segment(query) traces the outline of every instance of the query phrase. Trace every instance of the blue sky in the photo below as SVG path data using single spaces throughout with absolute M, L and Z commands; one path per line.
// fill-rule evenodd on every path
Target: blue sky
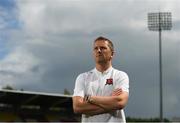
M 92 45 L 93 41 L 96 37 L 102 35 L 114 41 L 116 53 L 113 62 L 114 67 L 126 72 L 129 76 L 130 80 L 130 97 L 128 105 L 125 110 L 128 116 L 139 117 L 158 117 L 159 113 L 159 101 L 158 46 L 158 32 L 149 31 L 147 27 L 147 12 L 172 11 L 173 27 L 171 31 L 165 31 L 162 33 L 163 63 L 163 77 L 164 99 L 164 113 L 165 117 L 172 118 L 176 116 L 180 116 L 180 112 L 178 108 L 180 100 L 180 95 L 179 84 L 180 79 L 179 75 L 180 69 L 179 63 L 180 63 L 179 49 L 180 45 L 179 36 L 180 31 L 179 0 L 173 0 L 110 0 L 36 0 L 0 0 L 0 83 L 1 87 L 10 85 L 17 89 L 22 89 L 29 91 L 35 91 L 55 93 L 62 93 L 66 87 L 73 94 L 74 83 L 77 76 L 81 73 L 94 68 L 94 61 L 92 58 Z
M 17 9 L 16 4 L 17 3 L 13 0 L 1 0 L 0 2 L 1 16 L 1 21 L 3 21 L 7 23 L 7 26 L 6 24 L 5 29 L 9 28 L 13 28 L 17 27 L 19 22 L 18 23 L 18 19 L 15 14 L 16 14 Z
M 4 8 L 5 9 L 7 9 L 7 11 L 11 11 L 13 8 L 14 10 L 14 8 L 16 5 L 14 0 L 1 0 L 0 2 L 0 6 Z
M 1 22 L 0 31 L 1 29 L 0 38 L 0 59 L 4 58 L 4 57 L 9 51 L 8 47 L 6 47 L 7 44 L 9 40 L 9 35 L 10 31 L 8 30 L 13 30 L 19 28 L 20 28 L 20 21 L 19 23 L 17 16 L 16 18 L 16 13 L 17 9 L 16 4 L 14 0 L 0 0 L 0 24 Z

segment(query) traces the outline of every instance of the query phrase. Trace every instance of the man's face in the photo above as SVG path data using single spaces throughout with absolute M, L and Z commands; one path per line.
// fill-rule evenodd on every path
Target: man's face
M 95 42 L 94 45 L 93 51 L 93 55 L 95 59 L 95 62 L 98 63 L 106 63 L 112 59 L 113 53 L 108 45 L 108 42 L 103 40 L 99 40 Z

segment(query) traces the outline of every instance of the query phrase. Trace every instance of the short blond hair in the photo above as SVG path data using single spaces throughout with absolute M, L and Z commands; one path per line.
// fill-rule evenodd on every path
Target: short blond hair
M 102 36 L 99 37 L 94 40 L 94 44 L 96 41 L 101 41 L 99 40 L 103 41 L 107 41 L 108 43 L 108 45 L 112 52 L 114 51 L 114 46 L 111 40 L 109 40 L 109 39 Z

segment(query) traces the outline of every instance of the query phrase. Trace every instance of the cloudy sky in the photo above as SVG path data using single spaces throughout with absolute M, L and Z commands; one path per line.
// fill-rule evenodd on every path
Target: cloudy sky
M 34 91 L 56 93 L 62 93 L 66 87 L 73 94 L 74 83 L 78 74 L 94 68 L 94 61 L 92 57 L 92 44 L 94 39 L 99 36 L 104 36 L 114 41 L 116 53 L 113 63 L 114 67 L 128 73 L 130 80 L 130 97 L 129 102 L 125 110 L 127 116 L 138 117 L 159 117 L 159 77 L 158 32 L 149 31 L 147 27 L 147 12 L 172 12 L 173 27 L 171 31 L 164 31 L 162 34 L 163 85 L 164 103 L 164 116 L 170 118 L 180 115 L 179 105 L 180 101 L 180 75 L 179 77 L 180 69 L 180 40 L 178 36 L 180 33 L 180 13 L 179 0 L 92 0 L 0 0 L 0 87 L 10 85 L 17 89 L 22 89 L 29 91 Z

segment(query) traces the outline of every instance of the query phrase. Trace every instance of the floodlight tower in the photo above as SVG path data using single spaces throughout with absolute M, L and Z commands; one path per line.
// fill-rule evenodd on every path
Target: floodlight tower
M 159 12 L 157 13 L 148 13 L 148 27 L 150 31 L 158 31 L 159 33 L 159 76 L 160 86 L 159 84 L 160 90 L 160 121 L 163 121 L 163 93 L 162 78 L 162 55 L 161 50 L 162 52 L 161 44 L 162 40 L 161 42 L 161 34 L 162 30 L 171 30 L 172 26 L 172 20 L 171 13 L 169 12 Z

